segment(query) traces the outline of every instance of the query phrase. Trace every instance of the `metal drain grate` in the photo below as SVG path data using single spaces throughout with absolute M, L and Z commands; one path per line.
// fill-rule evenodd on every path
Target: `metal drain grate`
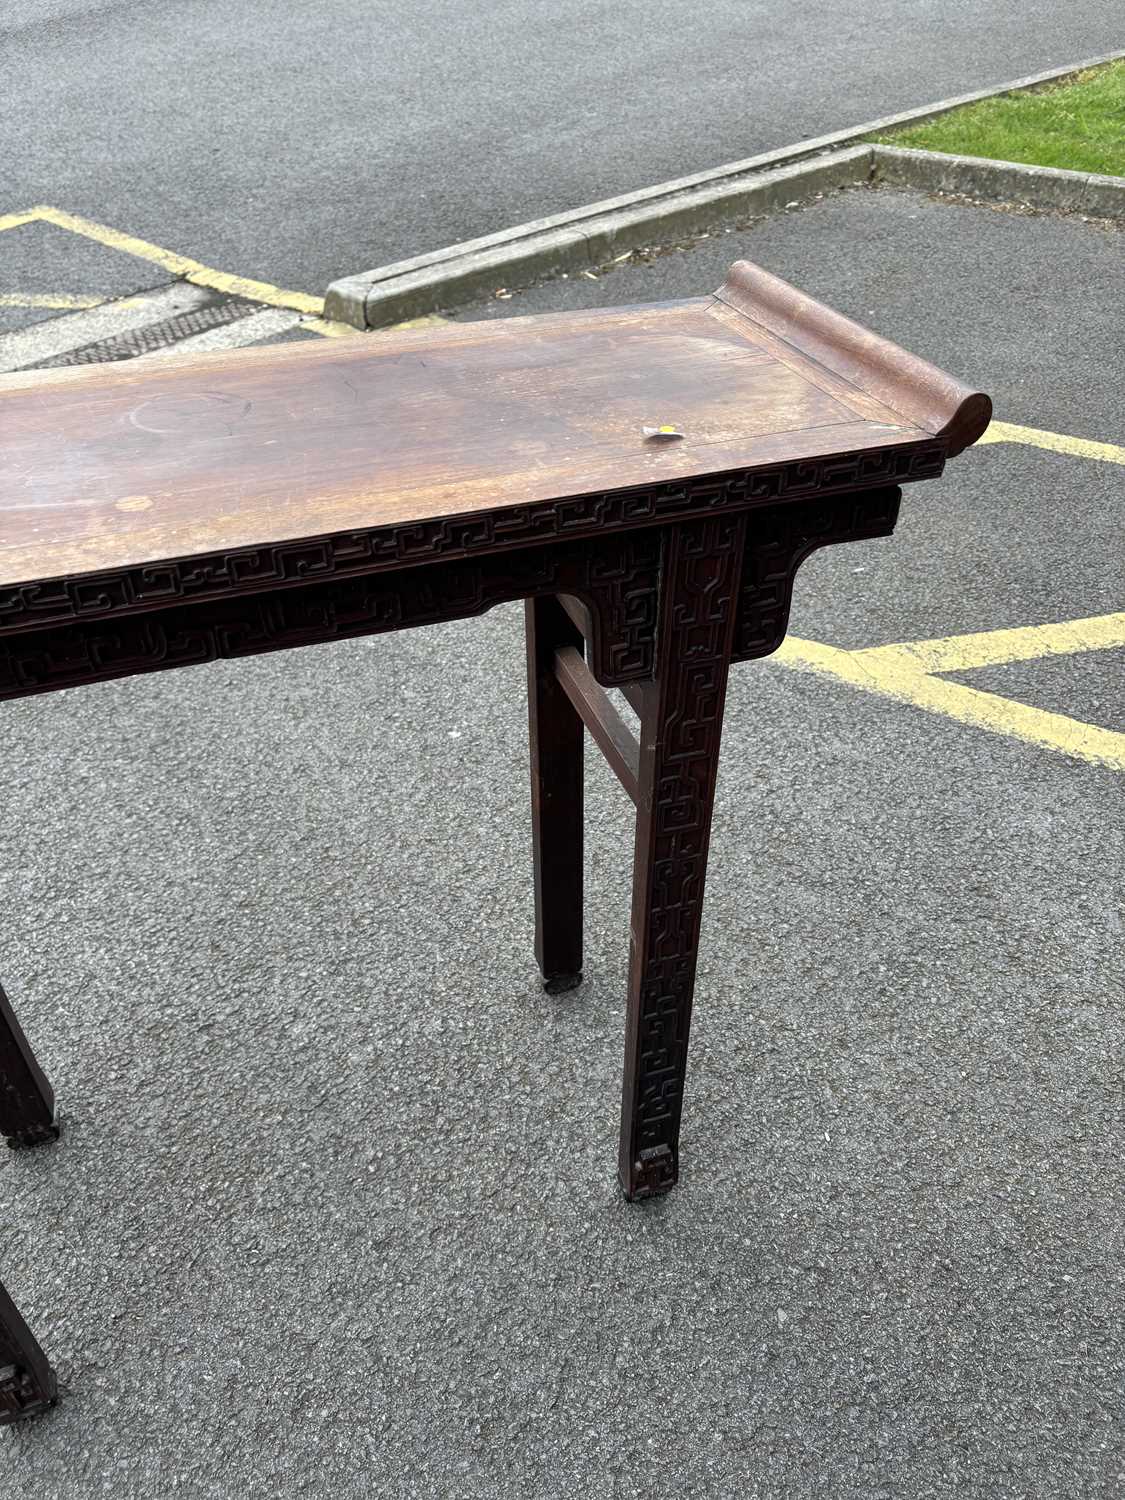
M 262 310 L 259 304 L 236 298 L 231 298 L 66 351 L 24 367 L 28 369 L 49 368 L 125 360 L 170 347 L 189 337 L 219 326 L 240 320 Z

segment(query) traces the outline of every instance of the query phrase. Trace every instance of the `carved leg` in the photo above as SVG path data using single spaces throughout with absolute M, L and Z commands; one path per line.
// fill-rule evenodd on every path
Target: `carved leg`
M 43 1352 L 4 1288 L 0 1284 L 0 1425 L 9 1424 L 26 1417 L 37 1415 L 57 1400 L 56 1378 Z
M 526 600 L 526 622 L 536 936 L 535 949 L 547 993 L 560 993 L 578 986 L 582 977 L 583 867 L 583 724 L 560 685 L 554 670 L 555 651 L 564 645 L 582 649 L 582 638 L 555 597 L 543 596 Z
M 728 670 L 734 632 L 746 519 L 740 516 L 711 518 L 670 529 L 665 545 L 655 680 L 643 688 L 620 1164 L 619 1173 L 627 1198 L 645 1198 L 669 1191 L 678 1177 L 678 1142 L 706 864 Z
M 54 1120 L 54 1093 L 35 1058 L 2 988 L 0 988 L 0 1130 L 12 1148 L 29 1147 L 57 1139 L 60 1132 Z
M 36 1061 L 2 988 L 0 988 L 0 1130 L 13 1148 L 28 1147 L 57 1139 L 59 1132 L 54 1119 L 54 1096 L 50 1085 Z M 6 1291 L 0 1284 L 0 1425 L 39 1413 L 56 1400 L 56 1379 L 43 1353 Z

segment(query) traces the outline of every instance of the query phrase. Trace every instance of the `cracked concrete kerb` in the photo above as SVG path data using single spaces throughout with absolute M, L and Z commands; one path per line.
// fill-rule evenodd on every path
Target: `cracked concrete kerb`
M 367 329 L 455 308 L 499 287 L 520 288 L 552 275 L 598 266 L 620 252 L 689 237 L 743 219 L 799 205 L 828 191 L 883 180 L 899 185 L 1025 204 L 1054 211 L 1078 211 L 1094 217 L 1125 217 L 1125 180 L 1012 163 L 848 142 L 900 125 L 934 118 L 966 103 L 1043 84 L 1123 55 L 1116 53 L 901 114 L 553 216 L 337 280 L 326 289 L 325 318 Z

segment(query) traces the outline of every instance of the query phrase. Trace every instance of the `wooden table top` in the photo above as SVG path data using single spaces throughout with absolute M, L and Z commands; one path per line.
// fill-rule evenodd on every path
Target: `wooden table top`
M 161 560 L 205 557 L 247 547 L 557 502 L 571 496 L 628 489 L 699 476 L 944 439 L 950 452 L 974 440 L 988 420 L 987 400 L 748 263 L 739 263 L 718 294 L 685 302 L 444 326 L 361 338 L 74 369 L 30 371 L 0 379 L 0 586 L 97 574 Z M 669 423 L 684 433 L 676 440 L 645 438 L 641 428 Z

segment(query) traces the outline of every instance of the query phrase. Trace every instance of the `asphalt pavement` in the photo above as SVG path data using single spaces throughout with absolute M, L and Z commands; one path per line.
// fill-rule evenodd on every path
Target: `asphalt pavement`
M 336 277 L 895 112 L 1111 51 L 1123 43 L 1118 0 L 1078 0 L 1037 10 L 1032 26 L 1022 0 L 839 0 L 831 5 L 668 0 L 658 7 L 635 0 L 592 4 L 587 0 L 494 0 L 486 5 L 430 0 L 377 4 L 354 0 L 285 5 L 273 0 L 117 0 L 7 0 L 0 15 L 0 214 L 47 202 L 226 270 L 319 295 Z
M 0 1433 L 0 1491 L 48 1497 L 622 1497 L 1105 1500 L 1125 1494 L 1124 1029 L 1120 879 L 1125 842 L 1120 773 L 765 661 L 734 671 L 716 813 L 679 1187 L 666 1200 L 626 1205 L 614 1180 L 631 844 L 629 804 L 595 753 L 589 758 L 588 979 L 571 995 L 545 997 L 534 968 L 520 611 L 503 607 L 480 620 L 102 685 L 5 706 L 0 731 L 6 785 L 0 818 L 0 973 L 61 1100 L 63 1142 L 0 1162 L 0 1271 L 61 1373 L 65 1399 L 45 1419 Z M 1100 226 L 859 190 L 686 251 L 475 310 L 477 314 L 707 292 L 738 254 L 759 260 L 994 393 L 1001 419 L 1119 444 L 1120 233 Z M 842 648 L 1056 621 L 1121 609 L 1121 466 L 1001 443 L 968 453 L 939 481 L 908 489 L 895 538 L 818 553 L 798 578 L 792 631 Z M 1122 728 L 1120 651 L 995 667 L 963 677 L 1065 714 Z

